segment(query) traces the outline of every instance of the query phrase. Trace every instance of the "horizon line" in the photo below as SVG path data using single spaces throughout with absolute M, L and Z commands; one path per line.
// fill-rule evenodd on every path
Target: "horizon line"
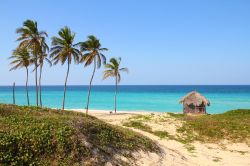
M 250 84 L 121 84 L 118 86 L 250 86 Z M 61 84 L 45 84 L 47 85 L 42 85 L 42 87 L 45 86 L 64 86 L 63 84 L 59 85 Z M 91 86 L 116 86 L 113 84 L 108 84 L 104 85 L 100 84 L 96 84 Z M 71 84 L 70 84 L 68 85 L 66 86 L 90 86 L 88 85 Z M 7 86 L 14 86 L 12 85 L 0 85 L 0 87 Z M 20 85 L 15 85 L 16 87 L 21 86 L 27 86 L 22 84 Z M 35 87 L 37 85 L 28 85 L 28 87 L 33 86 Z

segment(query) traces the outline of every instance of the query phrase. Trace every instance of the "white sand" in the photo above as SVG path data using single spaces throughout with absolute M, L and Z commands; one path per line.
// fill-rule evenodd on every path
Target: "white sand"
M 184 144 L 181 143 L 174 140 L 162 139 L 152 134 L 139 130 L 131 128 L 131 129 L 148 137 L 157 142 L 163 151 L 162 155 L 158 155 L 154 153 L 147 153 L 143 152 L 137 153 L 135 155 L 137 159 L 136 163 L 131 163 L 131 165 L 155 166 L 178 165 L 224 165 L 228 166 L 230 165 L 234 166 L 243 165 L 250 165 L 250 147 L 243 143 L 231 144 L 224 141 L 222 147 L 220 142 L 220 144 L 207 144 L 196 142 L 191 144 L 196 148 L 193 152 L 188 151 Z M 100 110 L 89 110 L 89 114 L 94 116 L 108 123 L 115 125 L 122 126 L 122 123 L 132 116 L 139 115 L 149 115 L 153 113 L 147 112 L 143 112 L 135 111 L 131 112 L 127 111 L 119 111 L 115 115 L 114 113 L 110 114 L 110 111 Z M 168 131 L 172 135 L 176 135 L 176 127 L 182 125 L 181 122 L 169 116 L 166 121 L 160 121 L 161 117 L 165 117 L 169 115 L 162 113 L 154 113 L 155 120 L 146 123 L 154 130 Z M 76 109 L 74 111 L 84 112 L 86 110 Z

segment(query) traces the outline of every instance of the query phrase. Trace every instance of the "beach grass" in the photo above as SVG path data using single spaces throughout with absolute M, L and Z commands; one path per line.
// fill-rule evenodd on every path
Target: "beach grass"
M 122 124 L 127 127 L 131 127 L 137 129 L 147 132 L 152 133 L 152 128 L 149 126 L 140 121 L 131 120 Z
M 132 153 L 141 150 L 159 153 L 160 149 L 154 142 L 147 138 L 128 129 L 111 125 L 97 119 L 97 118 L 80 113 L 75 112 L 32 107 L 10 105 L 0 104 L 0 164 L 7 165 L 104 165 L 106 162 L 110 162 L 115 165 L 127 165 L 126 161 L 121 160 L 117 155 L 125 156 L 133 161 Z
M 172 139 L 187 145 L 195 141 L 199 141 L 203 143 L 219 143 L 225 140 L 235 143 L 245 143 L 250 145 L 250 110 L 244 109 L 239 109 L 226 112 L 221 114 L 205 115 L 187 115 L 183 114 L 167 113 L 157 117 L 157 116 L 153 117 L 153 115 L 137 115 L 130 118 L 122 125 L 138 129 L 148 132 L 157 136 L 161 138 L 165 138 Z M 151 123 L 162 123 L 166 122 L 170 120 L 169 118 L 173 118 L 177 121 L 181 123 L 181 125 L 176 127 L 177 134 L 172 135 L 166 131 L 154 131 L 149 124 Z M 157 122 L 157 118 L 160 119 Z
M 244 109 L 240 109 L 238 110 L 234 110 L 230 111 L 220 114 L 207 115 L 197 116 L 188 116 L 188 115 L 181 117 L 177 117 L 185 122 L 181 127 L 177 129 L 178 132 L 183 134 L 189 137 L 190 141 L 195 141 L 197 140 L 203 142 L 218 142 L 224 140 L 228 140 L 228 141 L 237 143 L 240 142 L 244 142 L 250 145 L 250 110 Z
M 131 120 L 126 122 L 125 123 L 124 121 L 123 126 L 130 127 L 144 131 L 152 134 L 157 136 L 161 138 L 167 138 L 171 137 L 167 131 L 163 131 L 157 130 L 153 131 L 151 127 L 149 125 L 145 124 L 140 120 L 139 121 Z M 147 117 L 149 116 L 144 116 L 146 117 Z M 141 115 L 143 116 L 145 115 Z M 136 117 L 135 119 L 137 119 Z

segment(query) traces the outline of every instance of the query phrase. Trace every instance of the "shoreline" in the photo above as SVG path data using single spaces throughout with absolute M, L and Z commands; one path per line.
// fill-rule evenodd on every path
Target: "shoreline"
M 93 109 L 87 111 L 89 112 L 87 113 L 92 114 L 90 113 L 98 114 L 98 113 L 102 114 L 106 113 L 111 115 L 113 114 L 121 114 L 119 113 L 124 114 L 163 114 L 167 113 L 182 114 L 182 112 L 163 112 L 151 111 L 141 110 L 143 111 L 138 110 L 128 111 L 130 110 L 126 110 L 116 111 L 118 112 L 114 113 L 114 110 L 103 110 L 95 109 L 91 110 Z M 85 113 L 86 110 L 84 109 L 65 109 L 65 111 L 73 111 L 78 112 Z M 112 112 L 112 113 L 109 112 L 113 111 Z

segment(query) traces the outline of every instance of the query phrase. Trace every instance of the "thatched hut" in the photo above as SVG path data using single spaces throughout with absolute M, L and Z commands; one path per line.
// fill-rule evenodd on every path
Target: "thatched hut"
M 193 91 L 189 93 L 180 100 L 180 103 L 183 104 L 183 113 L 198 113 L 205 114 L 206 112 L 206 106 L 209 106 L 210 104 L 209 100 L 206 99 L 206 98 L 196 91 Z

